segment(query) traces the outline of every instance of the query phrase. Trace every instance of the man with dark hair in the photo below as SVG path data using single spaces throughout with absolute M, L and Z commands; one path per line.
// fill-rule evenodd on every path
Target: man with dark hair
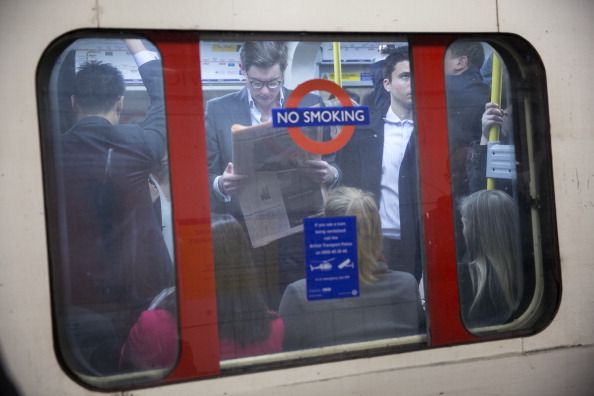
M 413 97 L 411 86 L 411 72 L 407 45 L 397 49 L 385 59 L 383 86 L 391 100 L 382 108 L 373 113 L 371 126 L 359 128 L 351 140 L 339 154 L 339 164 L 343 173 L 343 183 L 372 192 L 378 201 L 382 226 L 384 253 L 385 259 L 390 268 L 411 273 L 420 281 L 422 274 L 420 259 L 418 216 L 416 146 L 416 138 L 414 131 Z
M 246 77 L 246 86 L 239 91 L 208 101 L 206 108 L 206 119 L 208 152 L 209 181 L 211 188 L 211 203 L 214 210 L 220 212 L 230 211 L 238 213 L 238 209 L 232 198 L 242 186 L 245 176 L 233 173 L 231 126 L 237 124 L 248 126 L 260 124 L 271 120 L 272 108 L 282 107 L 290 93 L 283 85 L 288 53 L 286 43 L 273 41 L 252 41 L 243 44 L 240 51 L 241 73 Z M 324 160 L 308 162 L 316 175 L 316 180 L 321 183 L 332 184 L 338 177 L 338 170 Z M 304 107 L 319 105 L 320 99 L 313 95 L 306 95 L 300 105 Z
M 112 346 L 120 345 L 140 310 L 145 309 L 154 296 L 173 283 L 172 266 L 153 207 L 149 189 L 149 174 L 158 170 L 167 148 L 161 65 L 155 53 L 147 51 L 140 40 L 126 40 L 128 47 L 134 56 L 150 100 L 150 105 L 145 119 L 137 125 L 119 123 L 124 101 L 124 81 L 119 70 L 109 64 L 87 63 L 77 71 L 71 102 L 77 114 L 77 123 L 61 137 L 61 160 L 65 202 L 63 216 L 66 226 L 65 251 L 60 276 L 64 283 L 58 292 L 66 311 L 74 342 L 79 344 L 98 328 L 113 328 L 115 336 Z M 114 370 L 118 361 L 101 367 L 100 371 Z M 71 347 L 85 349 L 81 344 Z M 100 317 L 104 323 L 97 323 Z
M 73 104 L 77 108 L 79 119 L 86 114 L 106 114 L 110 112 L 115 103 L 117 107 L 115 114 L 122 111 L 123 103 L 123 97 L 125 89 L 124 81 L 121 72 L 109 64 L 104 64 L 95 62 L 91 62 L 83 65 L 76 74 L 73 94 L 72 99 L 77 101 Z
M 456 209 L 461 199 L 470 193 L 469 168 L 473 144 L 479 144 L 482 131 L 481 120 L 485 104 L 489 101 L 490 89 L 483 81 L 480 73 L 480 69 L 484 61 L 484 51 L 481 42 L 458 40 L 451 44 L 445 54 L 444 65 L 446 80 L 448 124 L 448 131 L 452 193 Z M 461 216 L 456 216 L 455 232 L 456 232 L 457 252 L 459 259 L 463 256 L 466 248 L 463 241 Z
M 484 61 L 484 52 L 482 44 L 478 42 L 460 40 L 451 44 L 446 53 L 444 61 L 446 78 L 448 121 L 448 133 L 450 145 L 450 162 L 452 174 L 452 185 L 454 196 L 460 198 L 469 193 L 466 165 L 472 143 L 481 139 L 481 119 L 485 104 L 489 101 L 490 89 L 483 81 L 479 71 Z
M 288 62 L 288 50 L 285 42 L 273 41 L 251 41 L 243 44 L 240 50 L 240 70 L 246 80 L 245 87 L 238 91 L 209 101 L 206 106 L 206 126 L 209 176 L 209 185 L 211 192 L 211 211 L 221 213 L 230 213 L 242 220 L 241 211 L 237 202 L 237 194 L 245 184 L 247 176 L 234 173 L 231 125 L 237 124 L 248 126 L 258 125 L 270 121 L 273 108 L 283 107 L 291 92 L 283 87 L 284 75 Z M 302 235 L 295 234 L 261 249 L 255 249 L 256 261 L 273 261 L 268 267 L 267 273 L 277 274 L 280 279 L 277 285 L 273 280 L 268 290 L 275 289 L 269 299 L 269 305 L 274 309 L 277 305 L 285 285 L 304 276 L 304 252 Z M 302 170 L 312 180 L 321 185 L 331 186 L 336 183 L 339 177 L 339 170 L 332 164 L 333 156 L 327 156 L 320 160 L 306 160 L 307 167 Z M 320 97 L 309 94 L 302 99 L 300 107 L 320 106 Z M 278 257 L 274 248 L 278 246 Z

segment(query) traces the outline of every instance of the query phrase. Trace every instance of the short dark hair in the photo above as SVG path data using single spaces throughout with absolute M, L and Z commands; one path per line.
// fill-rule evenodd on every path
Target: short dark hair
M 483 47 L 481 43 L 472 41 L 458 40 L 451 44 L 449 48 L 448 48 L 454 56 L 458 57 L 461 56 L 467 56 L 469 63 L 474 66 L 480 69 L 483 65 L 485 56 Z
M 116 68 L 110 64 L 98 62 L 89 62 L 82 65 L 76 74 L 73 94 L 80 109 L 85 112 L 104 113 L 112 109 L 117 100 L 125 93 L 125 83 L 121 72 Z
M 384 62 L 384 78 L 391 81 L 393 71 L 397 64 L 403 61 L 409 61 L 409 55 L 408 46 L 405 45 L 397 48 L 387 57 L 385 58 Z
M 272 67 L 276 64 L 279 64 L 282 72 L 286 69 L 288 61 L 288 51 L 286 43 L 281 41 L 248 41 L 243 44 L 240 50 L 240 58 L 242 67 L 246 72 L 252 65 L 261 68 L 268 68 Z

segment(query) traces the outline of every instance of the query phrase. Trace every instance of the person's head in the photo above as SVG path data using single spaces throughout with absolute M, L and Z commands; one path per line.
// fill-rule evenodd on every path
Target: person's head
M 214 214 L 212 220 L 212 230 L 214 261 L 217 289 L 217 309 L 219 321 L 219 333 L 221 338 L 234 341 L 244 345 L 267 338 L 269 331 L 269 313 L 252 258 L 250 244 L 242 227 L 233 216 L 226 214 Z
M 333 190 L 329 193 L 324 206 L 324 216 L 355 216 L 357 220 L 357 235 L 358 257 L 359 274 L 360 278 L 363 282 L 370 283 L 376 280 L 374 273 L 378 260 L 381 256 L 382 252 L 382 241 L 381 222 L 378 209 L 372 194 L 359 189 L 348 187 L 341 187 Z
M 475 281 L 475 302 L 485 293 L 501 293 L 509 310 L 510 314 L 518 307 L 522 292 L 523 276 L 521 265 L 518 217 L 515 204 L 510 196 L 500 190 L 481 190 L 470 195 L 462 200 L 460 208 L 463 226 L 463 233 L 466 243 L 470 261 L 476 265 L 478 270 Z M 488 289 L 495 284 L 502 290 L 498 291 Z M 492 275 L 495 279 L 486 279 Z
M 444 61 L 446 75 L 459 75 L 463 73 L 471 67 L 474 67 L 480 69 L 484 62 L 484 49 L 480 42 L 458 40 L 451 44 L 447 49 Z
M 80 115 L 101 115 L 111 117 L 110 121 L 113 123 L 119 122 L 119 116 L 123 108 L 123 97 L 125 90 L 125 83 L 121 72 L 116 68 L 110 64 L 98 62 L 88 62 L 81 66 L 75 76 L 74 87 L 72 98 L 72 104 Z
M 411 75 L 408 48 L 407 45 L 396 49 L 385 59 L 384 68 L 384 77 L 383 84 L 384 88 L 390 95 L 390 101 L 392 109 L 397 115 L 401 117 L 409 114 L 412 109 L 413 99 L 411 84 Z
M 270 109 L 279 99 L 283 83 L 284 72 L 287 66 L 288 58 L 288 49 L 285 42 L 275 41 L 248 41 L 243 44 L 240 50 L 241 71 L 245 75 L 247 87 L 257 106 L 262 109 Z

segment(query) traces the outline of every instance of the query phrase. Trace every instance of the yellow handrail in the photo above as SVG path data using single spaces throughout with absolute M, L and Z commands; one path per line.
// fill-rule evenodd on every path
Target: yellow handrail
M 491 96 L 491 102 L 495 103 L 501 106 L 502 86 L 502 66 L 500 57 L 494 52 L 492 62 L 492 73 Z M 494 142 L 499 141 L 500 129 L 500 125 L 492 125 L 489 130 L 488 142 Z M 491 178 L 487 178 L 487 190 L 491 190 L 495 188 L 495 179 Z
M 334 72 L 334 82 L 338 85 L 342 87 L 342 74 L 341 61 L 340 42 L 333 42 L 333 50 Z

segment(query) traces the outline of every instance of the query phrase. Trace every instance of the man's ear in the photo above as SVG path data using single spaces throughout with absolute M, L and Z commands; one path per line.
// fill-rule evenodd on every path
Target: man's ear
M 115 105 L 115 110 L 118 115 L 123 111 L 124 101 L 124 96 L 120 96 Z
M 391 86 L 391 81 L 389 79 L 385 78 L 383 80 L 383 85 L 384 89 L 388 92 L 390 92 Z

